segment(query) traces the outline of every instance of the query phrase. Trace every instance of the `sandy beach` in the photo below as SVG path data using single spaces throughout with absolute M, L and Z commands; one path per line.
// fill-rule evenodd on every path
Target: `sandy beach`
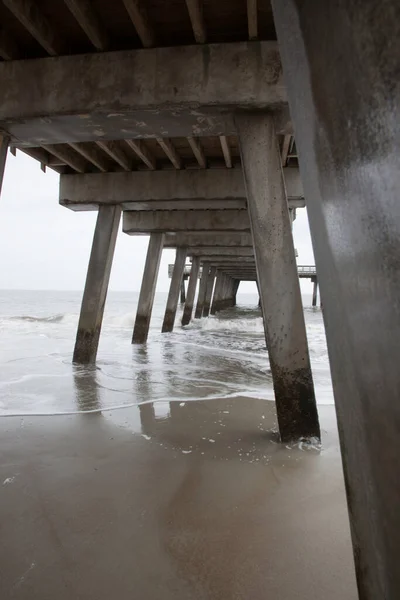
M 278 445 L 273 403 L 249 398 L 229 399 L 199 402 L 171 403 L 163 415 L 151 405 L 89 414 L 45 417 L 7 417 L 1 419 L 1 457 L 0 475 L 1 513 L 0 598 L 51 600 L 131 598 L 162 600 L 207 600 L 260 599 L 300 600 L 312 598 L 355 600 L 357 596 L 339 447 L 333 406 L 319 407 L 323 438 L 322 449 Z

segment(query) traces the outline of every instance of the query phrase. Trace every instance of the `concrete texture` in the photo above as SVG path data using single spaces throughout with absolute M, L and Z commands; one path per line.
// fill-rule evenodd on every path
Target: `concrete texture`
M 130 598 L 157 600 L 232 600 L 296 599 L 357 600 L 342 471 L 333 406 L 320 408 L 325 442 L 322 451 L 276 444 L 273 403 L 242 398 L 203 402 L 171 403 L 169 414 L 156 419 L 152 405 L 115 411 L 58 417 L 1 418 L 0 515 L 2 526 L 0 596 L 6 600 L 52 600 Z
M 400 97 L 399 74 L 400 39 L 400 5 L 397 0 L 388 0 L 383 4 L 377 0 L 340 2 L 332 0 L 328 8 L 316 2 L 273 1 L 277 29 L 289 91 L 304 186 L 307 197 L 309 218 L 321 294 L 346 478 L 360 596 L 364 600 L 400 598 L 400 572 L 398 561 L 400 554 L 400 481 L 398 469 L 400 417 L 399 391 L 400 387 L 400 274 L 399 251 L 400 227 Z
M 207 282 L 207 287 L 204 305 L 203 310 L 203 317 L 208 317 L 209 315 L 212 299 L 216 274 L 216 268 L 211 265 Z
M 166 233 L 164 248 L 175 248 L 180 245 L 193 248 L 198 247 L 208 247 L 213 248 L 216 246 L 234 247 L 235 246 L 247 247 L 252 248 L 253 246 L 252 237 L 250 233 L 233 232 L 225 233 L 203 232 L 191 233 L 179 232 L 176 234 L 170 234 Z
M 227 169 L 138 171 L 128 172 L 60 175 L 60 191 L 59 198 L 61 204 L 75 210 L 95 210 L 99 204 L 122 204 L 123 208 L 129 210 L 134 209 L 137 203 L 159 202 L 164 203 L 167 210 L 169 202 L 196 200 L 210 201 L 221 200 L 246 200 L 246 193 L 241 169 L 237 168 Z M 302 185 L 298 168 L 284 168 L 287 196 L 291 206 L 301 207 L 305 205 Z
M 97 353 L 107 292 L 120 220 L 121 210 L 118 206 L 104 206 L 99 209 L 88 268 L 79 321 L 73 357 L 73 362 L 84 364 L 95 362 Z
M 0 127 L 23 143 L 34 145 L 53 143 L 121 139 L 152 136 L 168 137 L 231 134 L 235 133 L 232 112 L 238 105 L 249 109 L 284 106 L 286 98 L 277 42 L 263 41 L 161 48 L 37 59 L 33 61 L 13 61 L 0 63 L 0 79 L 3 92 L 0 108 Z
M 196 307 L 195 314 L 195 318 L 197 319 L 202 317 L 205 300 L 206 296 L 208 276 L 209 276 L 210 263 L 206 261 L 202 263 L 202 272 L 200 281 L 199 290 Z
M 186 246 L 177 248 L 174 266 L 171 278 L 170 288 L 167 300 L 165 314 L 162 329 L 163 333 L 173 331 L 177 308 L 178 303 L 181 291 L 181 285 L 183 281 L 187 252 Z
M 123 232 L 131 235 L 151 233 L 154 232 L 179 232 L 212 231 L 216 232 L 233 231 L 246 232 L 250 231 L 250 225 L 247 210 L 240 210 L 172 211 L 164 210 L 166 211 L 142 212 L 124 212 L 123 217 Z
M 147 341 L 148 334 L 153 306 L 156 287 L 160 263 L 163 247 L 164 235 L 161 233 L 152 233 L 150 237 L 140 292 L 132 340 L 132 344 L 141 344 Z
M 187 292 L 185 304 L 182 319 L 182 325 L 184 326 L 189 324 L 192 318 L 193 309 L 194 303 L 198 280 L 200 265 L 200 257 L 194 257 L 192 261 L 188 287 Z
M 272 115 L 246 115 L 236 116 L 244 176 L 247 192 L 249 213 L 252 229 L 259 287 L 263 313 L 267 347 L 273 380 L 280 433 L 283 441 L 298 439 L 302 437 L 319 437 L 320 433 L 300 290 L 293 240 L 281 166 L 281 160 Z

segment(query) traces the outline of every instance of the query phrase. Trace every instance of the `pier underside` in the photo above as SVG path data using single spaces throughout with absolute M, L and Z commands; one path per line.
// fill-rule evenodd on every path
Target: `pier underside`
M 400 4 L 394 0 L 332 1 L 266 0 L 230 1 L 88 0 L 2 0 L 0 6 L 0 191 L 8 152 L 22 151 L 60 175 L 60 203 L 73 210 L 98 210 L 73 360 L 85 365 L 95 362 L 119 222 L 125 234 L 150 236 L 132 343 L 143 344 L 147 339 L 162 249 L 177 249 L 162 331 L 172 332 L 187 259 L 193 261 L 181 324 L 234 306 L 240 280 L 257 281 L 281 438 L 285 442 L 320 436 L 292 232 L 296 211 L 307 205 L 322 299 L 342 450 L 360 599 L 400 598 L 400 529 L 398 460 L 400 411 L 399 396 L 400 319 L 399 266 L 399 108 Z

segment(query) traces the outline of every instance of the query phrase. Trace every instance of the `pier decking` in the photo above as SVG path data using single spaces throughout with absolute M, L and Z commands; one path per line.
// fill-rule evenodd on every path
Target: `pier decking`
M 343 456 L 360 597 L 364 600 L 400 597 L 400 529 L 398 460 L 399 448 L 399 245 L 399 109 L 400 4 L 395 0 L 338 1 L 256 0 L 209 1 L 109 0 L 3 0 L 0 5 L 0 190 L 8 150 L 24 152 L 60 175 L 60 203 L 73 210 L 98 210 L 74 354 L 76 364 L 95 363 L 116 239 L 121 221 L 124 234 L 150 236 L 132 343 L 143 344 L 147 338 L 162 248 L 177 248 L 163 331 L 171 331 L 187 256 L 193 259 L 183 321 L 233 303 L 239 280 L 257 277 L 274 388 L 281 441 L 320 437 L 320 433 L 291 227 L 297 209 L 307 204 L 318 278 L 324 300 L 324 314 Z M 193 305 L 201 265 L 200 306 Z

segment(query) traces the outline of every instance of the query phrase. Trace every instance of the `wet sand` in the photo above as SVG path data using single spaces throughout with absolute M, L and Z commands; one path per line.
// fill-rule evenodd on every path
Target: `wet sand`
M 281 446 L 277 441 L 273 403 L 239 398 L 213 401 L 152 405 L 90 414 L 50 417 L 13 417 L 0 419 L 0 512 L 1 534 L 0 559 L 0 597 L 33 600 L 117 599 L 176 600 L 258 600 L 264 599 L 299 600 L 314 598 L 352 600 L 357 598 L 341 463 L 333 406 L 319 407 L 323 438 L 323 450 Z

